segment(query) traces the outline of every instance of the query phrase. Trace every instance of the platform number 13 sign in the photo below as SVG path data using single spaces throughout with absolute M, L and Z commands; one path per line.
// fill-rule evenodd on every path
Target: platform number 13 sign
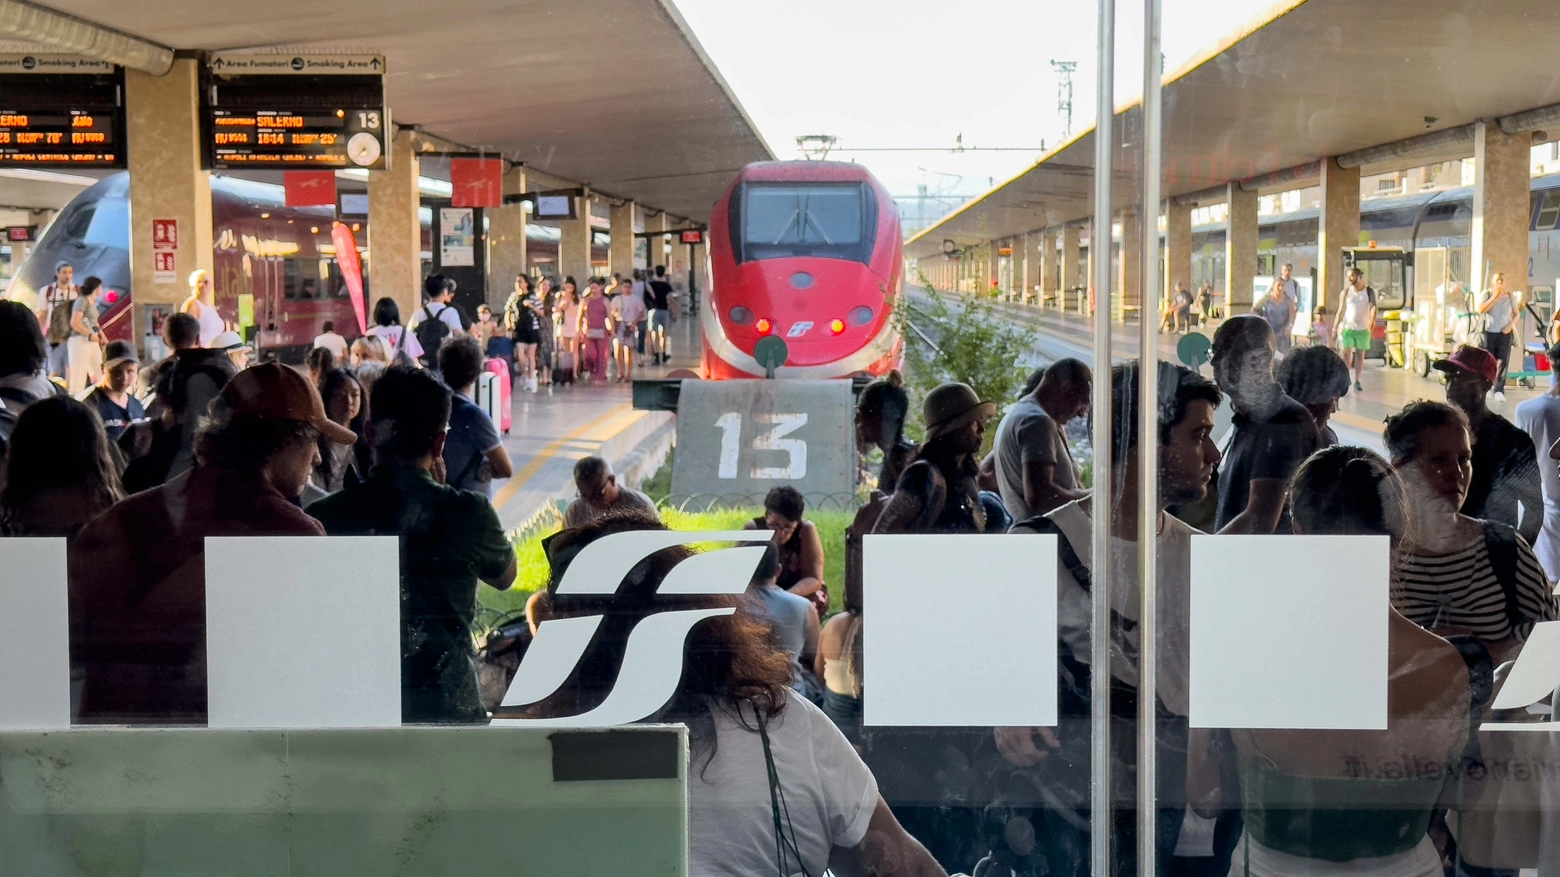
M 808 423 L 808 413 L 765 413 L 755 415 L 754 419 L 761 429 L 752 439 L 749 446 L 754 452 L 783 452 L 786 463 L 780 466 L 753 465 L 747 477 L 757 480 L 800 480 L 807 475 L 807 444 L 804 440 L 787 437 Z M 739 465 L 743 428 L 742 418 L 738 412 L 725 412 L 714 423 L 722 432 L 717 476 L 721 479 L 730 480 L 739 478 Z M 772 455 L 764 454 L 764 460 L 769 460 Z

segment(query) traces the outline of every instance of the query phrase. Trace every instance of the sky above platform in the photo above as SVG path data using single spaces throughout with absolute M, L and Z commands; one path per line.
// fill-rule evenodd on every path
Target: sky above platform
M 1097 4 L 1051 0 L 790 0 L 775 4 L 744 0 L 673 0 L 775 152 L 781 158 L 802 158 L 795 139 L 804 134 L 834 134 L 843 148 L 953 147 L 961 134 L 964 146 L 1019 147 L 1025 151 L 836 152 L 829 157 L 865 163 L 896 196 L 914 196 L 920 183 L 932 193 L 976 194 L 1021 172 L 1064 136 L 1064 123 L 1057 110 L 1059 78 L 1049 61 L 1074 61 L 1072 130 L 1076 133 L 1094 122 Z M 1274 8 L 1273 0 L 1163 0 L 1163 53 L 1171 71 Z M 1117 4 L 1115 96 L 1118 103 L 1142 94 L 1142 4 L 1124 0 Z

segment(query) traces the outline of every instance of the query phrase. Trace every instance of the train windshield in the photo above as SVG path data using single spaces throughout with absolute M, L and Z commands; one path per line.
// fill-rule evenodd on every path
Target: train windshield
M 875 226 L 875 205 L 866 186 L 859 183 L 837 184 L 813 183 L 764 183 L 745 185 L 740 211 L 740 235 L 732 236 L 741 242 L 738 262 L 789 257 L 818 257 L 870 262 Z

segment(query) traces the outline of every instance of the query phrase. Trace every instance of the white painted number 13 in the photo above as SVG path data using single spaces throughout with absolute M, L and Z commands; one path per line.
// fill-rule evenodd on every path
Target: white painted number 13
M 770 480 L 793 480 L 805 478 L 807 470 L 807 448 L 805 440 L 784 438 L 807 424 L 807 413 L 757 414 L 755 418 L 760 424 L 769 424 L 774 426 L 752 440 L 751 448 L 758 451 L 781 451 L 787 454 L 788 464 L 778 467 L 753 466 L 748 477 L 753 479 Z M 720 479 L 736 479 L 738 474 L 741 433 L 741 416 L 735 412 L 727 412 L 717 419 L 714 425 L 722 430 L 721 449 L 717 474 Z

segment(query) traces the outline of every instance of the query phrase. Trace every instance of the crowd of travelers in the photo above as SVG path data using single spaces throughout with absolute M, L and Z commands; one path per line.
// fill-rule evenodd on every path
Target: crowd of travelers
M 626 380 L 643 343 L 650 362 L 663 361 L 671 304 L 661 274 L 576 286 L 521 279 L 501 315 L 450 316 L 452 285 L 436 274 L 406 327 L 389 299 L 375 305 L 373 331 L 350 343 L 327 325 L 304 369 L 249 361 L 252 351 L 226 326 L 209 325 L 209 279 L 194 278 L 190 302 L 161 327 L 170 356 L 143 369 L 132 345 L 109 344 L 81 401 L 49 378 L 54 352 L 49 316 L 0 301 L 0 436 L 5 439 L 0 535 L 68 537 L 74 720 L 82 724 L 200 724 L 206 719 L 204 541 L 207 536 L 391 535 L 401 539 L 403 720 L 410 723 L 484 723 L 492 717 L 565 717 L 588 711 L 612 691 L 628 636 L 645 616 L 673 609 L 721 610 L 689 634 L 683 678 L 653 721 L 687 723 L 694 751 L 689 777 L 690 874 L 1089 874 L 1093 489 L 1065 431 L 1076 418 L 1109 417 L 1111 472 L 1111 756 L 1116 777 L 1112 873 L 1136 872 L 1135 781 L 1140 603 L 1138 366 L 1125 364 L 1100 375 L 1073 358 L 1036 370 L 1016 400 L 989 400 L 957 382 L 927 392 L 912 430 L 912 397 L 897 372 L 866 385 L 855 409 L 856 444 L 880 463 L 846 536 L 843 581 L 829 582 L 823 540 L 799 491 L 773 488 L 748 527 L 773 533 L 744 596 L 660 595 L 659 585 L 693 548 L 667 548 L 646 558 L 612 596 L 556 593 L 564 571 L 587 545 L 621 531 L 665 529 L 653 499 L 623 483 L 603 458 L 580 459 L 563 529 L 544 543 L 550 583 L 526 607 L 528 633 L 550 618 L 605 616 L 581 663 L 552 696 L 523 708 L 501 708 L 483 685 L 476 630 L 479 587 L 510 588 L 517 557 L 490 503 L 491 482 L 514 470 L 493 423 L 472 397 L 488 358 L 508 359 L 529 390 L 569 372 L 604 382 L 612 363 Z M 1181 365 L 1158 365 L 1157 738 L 1156 867 L 1159 873 L 1421 877 L 1512 874 L 1479 841 L 1492 822 L 1460 782 L 1483 767 L 1498 680 L 1538 623 L 1560 619 L 1560 388 L 1518 407 L 1515 425 L 1485 404 L 1501 380 L 1495 354 L 1464 346 L 1438 367 L 1447 374 L 1445 401 L 1414 401 L 1385 422 L 1386 456 L 1342 444 L 1327 422 L 1350 387 L 1349 365 L 1327 346 L 1282 351 L 1268 313 L 1228 318 L 1212 337 L 1212 381 Z M 1189 728 L 1191 537 L 1197 533 L 1382 535 L 1391 545 L 1389 719 L 1384 731 L 1207 730 Z M 864 726 L 862 543 L 869 534 L 1036 533 L 1058 537 L 1058 725 L 1053 728 L 880 728 Z M 1090 411 L 1094 380 L 1109 380 L 1110 411 Z M 1216 412 L 1228 404 L 1233 426 L 1216 442 Z M 937 607 L 927 607 L 928 648 L 936 648 Z

